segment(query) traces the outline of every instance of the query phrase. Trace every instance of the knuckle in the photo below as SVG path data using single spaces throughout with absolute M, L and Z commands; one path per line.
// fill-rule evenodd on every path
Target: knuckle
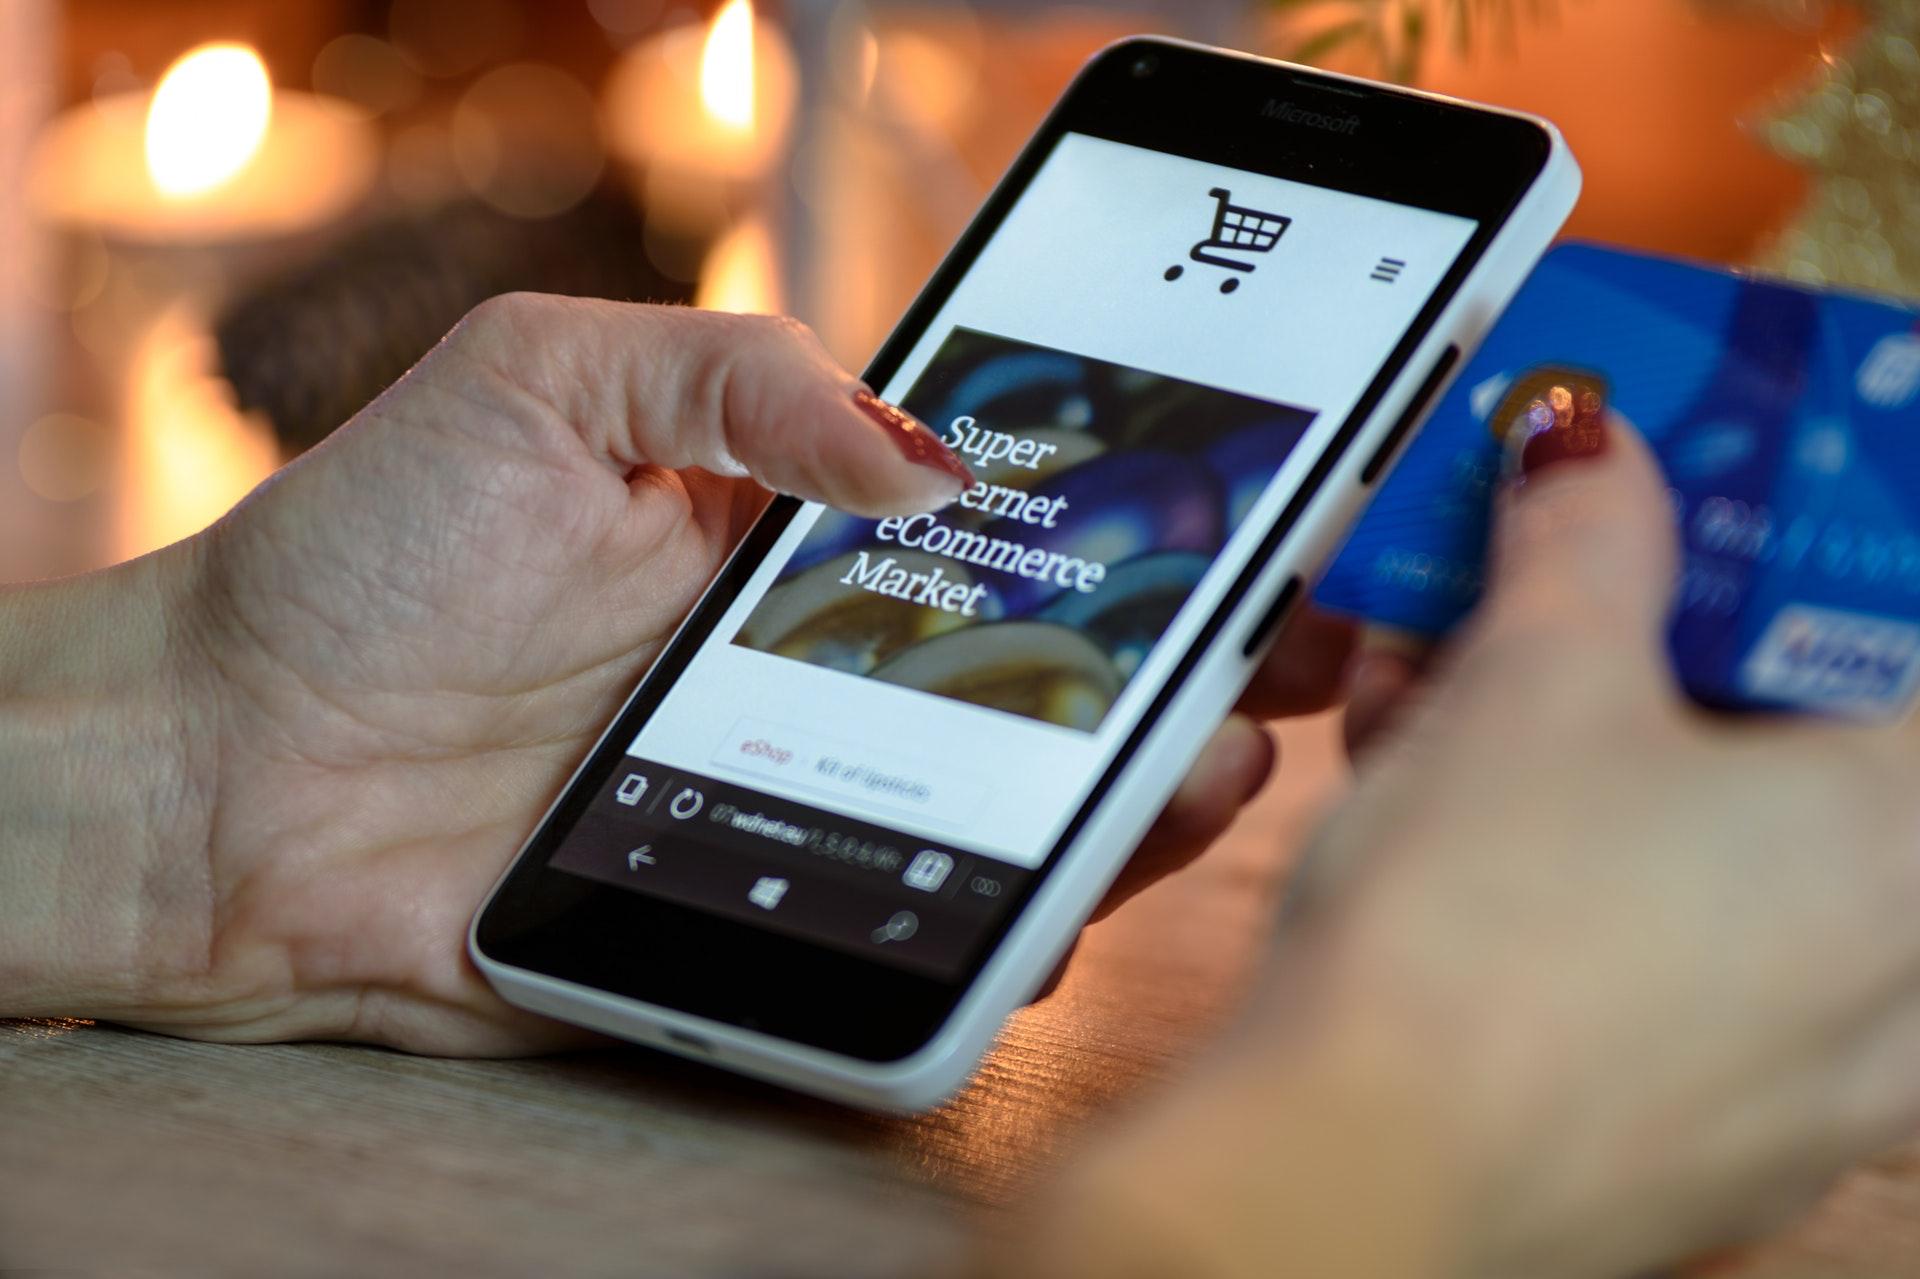
M 802 350 L 810 354 L 821 347 L 819 341 L 810 326 L 792 316 L 745 314 L 725 316 L 723 322 L 735 331 L 731 336 L 737 351 L 749 351 L 758 357 L 765 357 L 779 351 Z
M 1485 643 L 1497 646 L 1517 660 L 1559 661 L 1576 657 L 1617 654 L 1620 643 L 1618 618 L 1598 608 L 1587 591 L 1559 574 L 1543 573 L 1526 577 L 1492 593 L 1483 608 L 1480 620 Z
M 1655 682 L 1646 678 L 1647 653 L 1617 632 L 1584 625 L 1578 615 L 1566 609 L 1515 609 L 1488 616 L 1469 647 L 1468 659 L 1481 685 L 1506 691 L 1501 700 L 1523 709 L 1529 719 L 1559 726 L 1656 717 L 1662 704 Z
M 723 380 L 769 359 L 790 341 L 786 328 L 777 317 L 727 313 L 699 313 L 699 324 L 703 327 L 690 333 L 702 372 L 712 378 Z
M 795 317 L 783 314 L 779 315 L 756 317 L 767 325 L 770 332 L 785 340 L 809 347 L 819 346 L 819 340 L 811 326 Z
M 469 311 L 464 323 L 470 327 L 508 326 L 523 322 L 544 300 L 541 295 L 525 292 L 509 292 L 492 296 L 482 301 Z
M 716 392 L 717 404 L 728 417 L 741 421 L 773 420 L 792 398 L 811 385 L 810 371 L 826 368 L 824 351 L 810 327 L 793 317 L 765 315 L 731 315 L 723 318 L 722 340 L 714 348 L 706 379 Z
M 734 439 L 743 424 L 759 421 L 767 414 L 769 396 L 780 380 L 760 375 L 774 349 L 772 338 L 777 331 L 766 316 L 714 314 L 705 321 L 712 326 L 706 339 L 696 343 L 697 353 L 686 373 L 685 400 L 689 420 L 710 424 L 737 456 L 740 442 Z
M 771 355 L 777 351 L 798 351 L 809 357 L 821 350 L 820 341 L 812 329 L 788 315 L 736 315 L 731 319 L 741 325 L 747 341 L 743 345 L 761 355 Z
M 484 343 L 514 340 L 540 325 L 543 319 L 550 316 L 562 300 L 548 295 L 529 292 L 508 292 L 487 298 L 469 310 L 458 323 L 450 336 L 455 341 Z

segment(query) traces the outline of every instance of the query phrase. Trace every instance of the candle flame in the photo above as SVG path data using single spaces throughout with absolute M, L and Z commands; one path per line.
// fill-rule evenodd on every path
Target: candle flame
M 713 118 L 734 129 L 745 130 L 753 127 L 755 82 L 754 15 L 751 0 L 729 0 L 714 17 L 707 34 L 700 61 L 700 94 L 703 107 Z
M 703 309 L 741 313 L 774 314 L 782 310 L 776 254 L 770 229 L 758 218 L 750 218 L 736 225 L 713 246 L 702 266 L 694 304 Z
M 202 194 L 232 179 L 255 156 L 265 138 L 272 111 L 272 88 L 264 63 L 250 46 L 235 43 L 212 43 L 191 49 L 172 64 L 158 83 L 148 110 L 145 133 L 145 160 L 155 187 L 166 196 L 185 197 Z

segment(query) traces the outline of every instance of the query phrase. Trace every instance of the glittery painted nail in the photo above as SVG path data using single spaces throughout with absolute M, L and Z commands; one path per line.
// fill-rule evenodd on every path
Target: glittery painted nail
M 962 488 L 972 487 L 974 478 L 963 462 L 924 424 L 903 410 L 881 399 L 869 390 L 861 387 L 852 397 L 856 408 L 880 426 L 908 461 L 940 472 L 957 481 Z
M 1518 484 L 1552 467 L 1604 454 L 1608 446 L 1606 419 L 1607 383 L 1596 375 L 1560 368 L 1535 370 L 1517 381 L 1488 423 L 1503 440 L 1505 474 Z

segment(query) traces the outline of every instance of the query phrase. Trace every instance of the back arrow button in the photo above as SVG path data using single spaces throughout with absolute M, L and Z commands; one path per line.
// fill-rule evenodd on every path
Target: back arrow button
M 627 860 L 630 871 L 637 871 L 641 865 L 656 865 L 656 859 L 651 853 L 652 845 L 648 844 L 630 851 L 627 856 Z

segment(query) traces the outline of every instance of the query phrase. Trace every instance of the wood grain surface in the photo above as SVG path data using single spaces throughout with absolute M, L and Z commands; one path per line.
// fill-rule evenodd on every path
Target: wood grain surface
M 958 1273 L 970 1239 L 1000 1223 L 1084 1134 L 1202 1048 L 1261 960 L 1283 878 L 1306 829 L 1344 783 L 1330 719 L 1289 726 L 1282 774 L 1216 850 L 1090 931 L 1061 990 L 1016 1018 L 973 1086 L 945 1108 L 916 1120 L 873 1118 L 636 1049 L 532 1061 L 448 1062 L 335 1044 L 243 1047 L 194 1044 L 83 1023 L 0 1022 L 0 1270 L 393 1275 L 598 1274 L 833 1279 Z M 1809 1219 L 1775 1243 L 1694 1270 L 1741 1279 L 1876 1279 L 1920 1275 L 1920 1146 L 1862 1167 Z

